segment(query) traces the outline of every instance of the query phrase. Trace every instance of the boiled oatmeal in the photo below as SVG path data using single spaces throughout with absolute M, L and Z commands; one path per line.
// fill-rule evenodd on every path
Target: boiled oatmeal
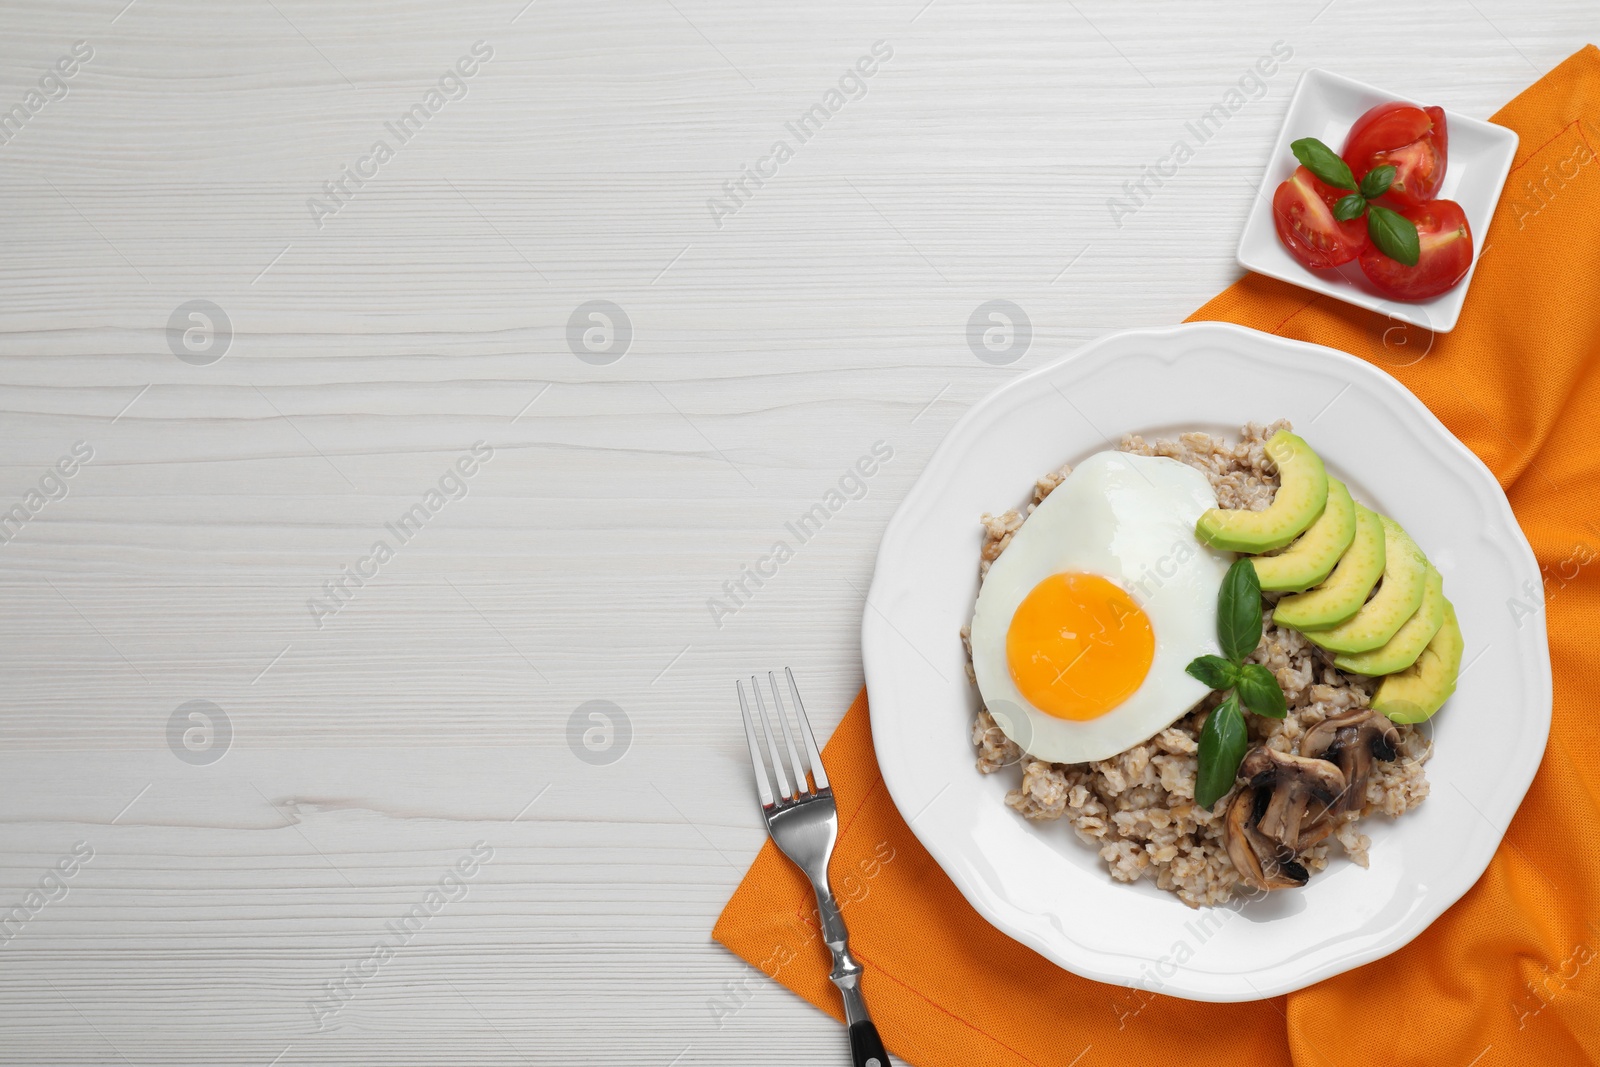
M 1085 843 L 1097 849 L 1114 879 L 1130 883 L 1146 877 L 1192 906 L 1226 903 L 1242 883 L 1223 834 L 1227 802 L 1209 811 L 1195 803 L 1198 739 L 1207 714 L 1224 696 L 1215 691 L 1167 729 L 1107 760 L 1071 765 L 1034 760 L 1007 738 L 986 709 L 979 709 L 971 732 L 980 772 L 1015 775 L 1016 784 L 1005 801 L 1023 817 L 1042 822 L 1065 820 Z M 1271 610 L 1280 594 L 1266 593 L 1261 643 L 1246 661 L 1266 666 L 1276 677 L 1289 706 L 1285 719 L 1246 716 L 1251 746 L 1297 755 L 1301 740 L 1318 725 L 1330 720 L 1349 721 L 1367 707 L 1381 679 L 1346 673 L 1333 666 L 1333 655 L 1310 643 L 1300 632 L 1273 624 Z M 1297 854 L 1307 872 L 1326 868 L 1333 840 L 1352 861 L 1367 867 L 1369 838 L 1360 832 L 1360 820 L 1373 812 L 1395 818 L 1419 804 L 1430 790 L 1422 765 L 1432 752 L 1429 740 L 1412 725 L 1390 726 L 1383 720 L 1393 759 L 1373 758 L 1363 792 L 1330 820 L 1326 837 Z M 1263 446 L 1287 421 L 1265 425 L 1247 424 L 1236 443 L 1203 433 L 1185 433 L 1173 440 L 1146 441 L 1139 436 L 1124 436 L 1119 450 L 1140 455 L 1170 457 L 1205 473 L 1222 508 L 1267 509 L 1278 487 L 1278 473 Z M 1028 516 L 1071 472 L 1065 467 L 1039 478 L 1026 511 L 982 516 L 985 534 L 979 567 L 983 577 Z

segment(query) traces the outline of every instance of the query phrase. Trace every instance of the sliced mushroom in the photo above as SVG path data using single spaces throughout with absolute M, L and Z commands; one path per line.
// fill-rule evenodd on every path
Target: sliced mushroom
M 1301 754 L 1313 759 L 1336 763 L 1344 775 L 1346 786 L 1335 807 L 1335 813 L 1361 810 L 1365 803 L 1366 787 L 1373 759 L 1393 760 L 1400 737 L 1397 728 L 1385 715 L 1368 708 L 1358 708 L 1326 720 L 1312 728 L 1301 741 Z
M 1330 810 L 1345 791 L 1346 780 L 1340 768 L 1323 759 L 1311 759 L 1259 746 L 1246 755 L 1239 770 L 1257 792 L 1270 790 L 1266 804 L 1255 823 L 1257 831 L 1292 854 L 1302 851 L 1331 832 Z
M 1245 884 L 1255 889 L 1271 890 L 1304 886 L 1309 878 L 1309 872 L 1288 851 L 1259 832 L 1255 826 L 1270 801 L 1270 794 L 1264 789 L 1240 789 L 1230 803 L 1225 816 L 1225 838 L 1229 857 Z

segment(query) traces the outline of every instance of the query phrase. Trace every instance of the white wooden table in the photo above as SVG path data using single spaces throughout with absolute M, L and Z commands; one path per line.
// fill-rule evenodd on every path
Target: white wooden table
M 712 922 L 761 841 L 731 684 L 736 673 L 792 664 L 826 733 L 861 683 L 856 634 L 879 531 L 949 424 L 979 395 L 1107 330 L 1176 321 L 1237 275 L 1231 252 L 1267 148 L 1300 71 L 1316 64 L 1485 116 L 1595 33 L 1586 0 L 1202 4 L 888 2 L 758 5 L 676 0 L 317 4 L 304 0 L 9 0 L 0 7 L 0 110 L 4 266 L 0 314 L 0 702 L 0 1033 L 0 1062 L 176 1064 L 843 1064 L 843 1034 L 817 1011 L 770 985 L 719 1011 L 745 968 L 708 938 Z M 894 453 L 803 545 L 785 527 L 827 495 L 877 441 Z M 1182 167 L 1130 203 L 1126 192 L 1235 87 L 1238 105 Z M 1022 308 L 1027 328 L 968 337 L 975 310 L 996 299 Z

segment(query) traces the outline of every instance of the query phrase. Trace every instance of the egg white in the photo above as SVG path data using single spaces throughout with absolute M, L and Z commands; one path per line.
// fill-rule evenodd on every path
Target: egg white
M 1194 535 L 1196 519 L 1218 502 L 1203 472 L 1172 459 L 1106 451 L 1087 458 L 1036 507 L 989 570 L 976 601 L 970 639 L 976 682 L 986 706 L 1004 732 L 1034 758 L 1069 764 L 1105 759 L 1148 739 L 1178 719 L 1206 695 L 1208 688 L 1183 669 L 1195 656 L 1220 653 L 1216 633 L 1217 595 L 1234 555 L 1204 546 Z M 1045 713 L 1029 703 L 1011 677 L 1006 656 L 1007 631 L 1016 608 L 1041 580 L 1064 571 L 1100 575 L 1125 589 L 1149 618 L 1156 645 L 1148 675 L 1133 694 L 1104 715 L 1085 721 L 1068 720 Z

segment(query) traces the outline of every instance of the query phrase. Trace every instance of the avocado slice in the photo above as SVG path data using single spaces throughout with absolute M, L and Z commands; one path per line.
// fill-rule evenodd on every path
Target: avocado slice
M 1379 648 L 1390 640 L 1422 604 L 1429 564 L 1425 556 L 1415 543 L 1395 521 L 1385 516 L 1378 516 L 1384 529 L 1385 547 L 1385 569 L 1376 593 L 1362 605 L 1356 615 L 1335 627 L 1307 632 L 1307 639 L 1327 650 L 1338 653 L 1358 653 Z
M 1338 479 L 1327 477 L 1327 501 L 1321 516 L 1294 542 L 1279 555 L 1253 558 L 1252 562 L 1262 590 L 1300 592 L 1315 586 L 1328 577 L 1354 539 L 1356 531 L 1355 506 L 1346 487 Z
M 1280 482 L 1272 503 L 1262 511 L 1213 508 L 1202 514 L 1196 525 L 1196 535 L 1203 543 L 1218 549 L 1256 554 L 1286 546 L 1314 523 L 1324 509 L 1327 496 L 1327 478 L 1323 462 L 1302 438 L 1281 429 L 1266 443 L 1265 452 L 1278 467 Z
M 1337 626 L 1355 615 L 1362 607 L 1371 591 L 1383 574 L 1385 566 L 1385 533 L 1379 515 L 1357 504 L 1356 509 L 1356 533 L 1350 545 L 1329 577 L 1320 585 L 1309 591 L 1280 599 L 1274 610 L 1274 621 L 1302 631 Z
M 1344 671 L 1370 676 L 1388 675 L 1403 671 L 1414 663 L 1441 627 L 1444 620 L 1444 600 L 1441 574 L 1429 564 L 1422 603 L 1417 610 L 1386 644 L 1365 652 L 1335 656 L 1334 665 Z
M 1463 651 L 1463 640 L 1453 607 L 1447 599 L 1444 603 L 1444 623 L 1414 664 L 1405 671 L 1385 677 L 1372 701 L 1372 707 L 1397 723 L 1416 723 L 1430 718 L 1455 690 Z

